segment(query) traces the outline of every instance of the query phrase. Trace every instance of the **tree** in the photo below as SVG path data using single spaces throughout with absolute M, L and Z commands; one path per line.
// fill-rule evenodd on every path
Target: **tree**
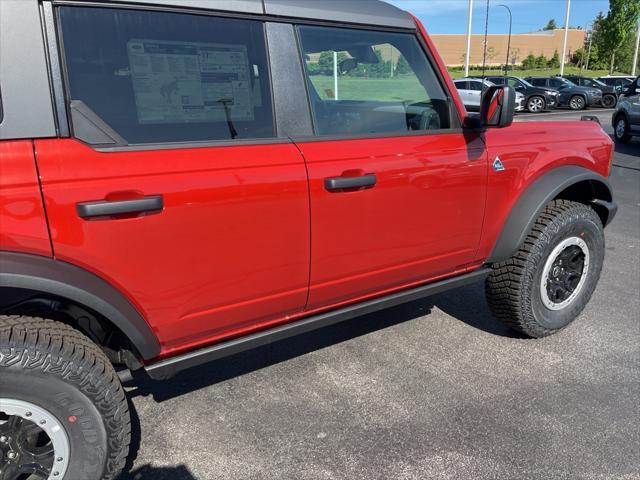
M 631 42 L 632 37 L 635 32 L 640 14 L 640 2 L 637 0 L 609 0 L 609 10 L 602 29 L 602 53 L 608 57 L 609 61 L 609 72 L 613 73 L 615 65 L 615 61 L 616 51 L 622 47 L 627 42 Z
M 556 23 L 555 19 L 550 19 L 546 26 L 543 29 L 543 31 L 554 30 L 558 28 Z
M 536 65 L 536 56 L 532 53 L 531 53 L 523 60 L 522 65 L 524 69 L 534 69 Z
M 542 53 L 540 56 L 536 57 L 535 63 L 535 67 L 541 69 L 547 68 L 548 62 L 546 58 Z
M 548 67 L 551 68 L 559 68 L 560 66 L 560 58 L 557 48 L 554 52 L 553 56 L 548 62 Z

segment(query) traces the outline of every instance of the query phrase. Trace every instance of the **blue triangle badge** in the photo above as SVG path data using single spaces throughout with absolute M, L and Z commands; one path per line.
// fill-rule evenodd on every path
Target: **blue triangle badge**
M 493 163 L 493 169 L 498 172 L 506 170 L 502 162 L 498 156 L 497 155 Z

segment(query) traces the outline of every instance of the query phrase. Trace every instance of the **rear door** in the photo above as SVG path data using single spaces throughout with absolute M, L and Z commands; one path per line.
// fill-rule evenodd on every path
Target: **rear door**
M 165 353 L 177 348 L 214 340 L 284 320 L 303 309 L 307 298 L 309 271 L 309 207 L 307 177 L 303 159 L 290 140 L 276 136 L 263 22 L 253 20 L 188 13 L 82 6 L 61 6 L 55 11 L 59 19 L 73 138 L 35 141 L 55 257 L 92 270 L 119 288 L 137 306 L 160 337 Z
M 312 224 L 312 254 L 309 305 L 311 309 L 333 305 L 460 271 L 474 261 L 482 227 L 487 169 L 485 145 L 476 133 L 462 131 L 448 92 L 415 34 L 322 26 L 298 26 L 316 136 L 295 139 L 306 160 L 310 184 Z

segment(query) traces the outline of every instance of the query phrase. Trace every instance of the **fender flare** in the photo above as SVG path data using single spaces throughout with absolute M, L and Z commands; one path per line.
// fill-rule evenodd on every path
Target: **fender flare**
M 607 179 L 600 175 L 583 167 L 575 166 L 561 166 L 550 171 L 533 182 L 521 195 L 514 205 L 506 221 L 487 261 L 489 263 L 494 263 L 506 260 L 514 254 L 523 243 L 538 217 L 548 203 L 558 196 L 562 191 L 580 182 L 586 181 L 598 183 L 603 194 L 598 195 L 593 191 L 590 199 L 591 203 L 607 210 L 605 226 L 609 224 L 617 212 L 617 206 L 613 200 L 612 189 Z
M 159 355 L 161 348 L 160 343 L 148 323 L 126 297 L 115 288 L 97 275 L 69 263 L 41 256 L 3 251 L 0 255 L 0 287 L 24 288 L 62 297 L 87 307 L 102 315 L 120 329 L 137 350 L 143 359 L 148 360 Z

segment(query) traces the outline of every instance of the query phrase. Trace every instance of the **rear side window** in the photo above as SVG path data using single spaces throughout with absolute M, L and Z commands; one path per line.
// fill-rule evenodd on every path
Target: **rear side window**
M 88 7 L 61 7 L 59 11 L 68 84 L 68 95 L 73 105 L 80 105 L 87 116 L 100 119 L 93 124 L 103 124 L 130 144 L 248 139 L 271 137 L 275 134 L 263 23 L 257 21 L 174 13 Z
M 469 84 L 469 89 L 475 91 L 482 91 L 483 89 L 483 85 L 481 82 L 477 81 L 470 81 Z
M 467 81 L 456 81 L 454 82 L 457 89 L 466 90 L 470 89 L 469 88 L 469 85 Z
M 429 61 L 414 35 L 408 34 L 327 27 L 299 26 L 299 32 L 315 128 L 318 135 L 344 134 L 399 133 L 416 130 L 433 130 L 449 128 L 451 124 L 448 97 L 439 82 Z

